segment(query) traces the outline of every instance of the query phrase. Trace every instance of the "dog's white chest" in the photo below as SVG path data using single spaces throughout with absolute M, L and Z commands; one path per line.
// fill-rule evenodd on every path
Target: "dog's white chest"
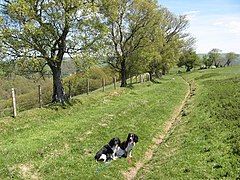
M 119 147 L 116 153 L 117 158 L 118 157 L 121 157 L 125 154 L 130 152 L 132 149 L 134 145 L 133 143 L 128 143 L 127 147 L 124 149 L 126 150 L 124 150 Z
M 119 147 L 117 151 L 116 152 L 116 156 L 118 157 L 122 157 L 125 153 L 125 151 Z
M 128 145 L 125 150 L 128 154 L 132 149 L 134 145 L 133 143 L 128 143 Z

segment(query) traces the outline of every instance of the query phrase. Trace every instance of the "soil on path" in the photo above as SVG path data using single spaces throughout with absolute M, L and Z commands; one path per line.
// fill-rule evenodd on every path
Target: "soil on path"
M 188 102 L 190 101 L 192 97 L 195 93 L 195 87 L 193 87 L 193 82 L 187 82 L 185 79 L 185 81 L 188 85 L 188 90 L 185 96 L 185 97 L 181 103 L 175 110 L 171 118 L 166 122 L 164 126 L 163 131 L 157 138 L 153 138 L 153 145 L 151 145 L 145 153 L 144 157 L 145 157 L 143 161 L 141 162 L 136 162 L 136 163 L 135 167 L 133 167 L 129 168 L 126 172 L 123 172 L 123 175 L 125 179 L 130 180 L 134 179 L 134 178 L 137 174 L 139 170 L 143 167 L 145 163 L 152 159 L 153 155 L 153 153 L 163 142 L 166 137 L 170 134 L 173 129 L 177 124 L 181 117 L 186 115 L 186 110 Z

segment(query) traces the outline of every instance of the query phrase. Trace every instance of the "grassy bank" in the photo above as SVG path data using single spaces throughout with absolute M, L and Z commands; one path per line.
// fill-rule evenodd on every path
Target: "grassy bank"
M 240 66 L 234 67 L 200 71 L 188 74 L 183 74 L 184 78 L 193 83 L 196 89 L 194 95 L 188 103 L 186 112 L 175 129 L 155 152 L 152 160 L 145 165 L 139 172 L 136 179 L 225 179 L 240 179 Z
M 17 118 L 13 119 L 8 117 L 0 119 L 0 179 L 8 179 L 12 178 L 21 179 L 123 179 L 122 172 L 126 171 L 131 165 L 128 164 L 126 159 L 119 159 L 97 173 L 94 171 L 104 164 L 95 162 L 94 156 L 97 151 L 113 137 L 119 137 L 122 141 L 126 139 L 128 132 L 136 133 L 139 137 L 139 142 L 135 148 L 133 162 L 141 161 L 147 149 L 152 143 L 152 139 L 162 131 L 164 122 L 168 120 L 176 107 L 180 104 L 186 93 L 188 86 L 181 77 L 166 76 L 157 83 L 152 83 L 148 82 L 141 84 L 135 84 L 132 88 L 119 89 L 115 92 L 108 90 L 106 92 L 96 91 L 87 95 L 78 96 L 75 100 L 77 104 L 63 108 L 55 107 L 25 111 L 19 114 Z

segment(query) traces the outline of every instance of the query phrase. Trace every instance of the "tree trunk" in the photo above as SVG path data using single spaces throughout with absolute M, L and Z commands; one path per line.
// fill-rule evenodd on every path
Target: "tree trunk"
M 63 85 L 61 79 L 61 67 L 59 67 L 51 66 L 51 68 L 53 75 L 53 87 L 52 102 L 57 102 L 64 103 L 65 99 L 64 90 Z
M 231 62 L 232 61 L 228 60 L 227 61 L 224 65 L 225 68 L 226 65 L 229 66 Z
M 162 66 L 162 75 L 166 75 L 166 65 L 164 63 Z
M 125 60 L 123 60 L 121 64 L 121 83 L 120 87 L 126 87 L 127 83 L 126 78 L 127 80 L 126 73 L 127 75 L 126 71 L 126 67 Z
M 148 72 L 150 77 L 149 78 L 150 81 L 154 80 L 153 79 L 153 73 L 154 72 L 150 71 Z
M 186 72 L 190 72 L 191 71 L 191 67 L 190 66 L 186 66 Z

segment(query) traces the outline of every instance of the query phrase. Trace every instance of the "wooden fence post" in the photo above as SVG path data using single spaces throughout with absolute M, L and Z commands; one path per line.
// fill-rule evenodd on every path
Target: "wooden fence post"
M 13 114 L 14 119 L 17 115 L 16 109 L 16 105 L 15 92 L 14 88 L 12 88 L 12 99 L 13 113 Z
M 39 85 L 38 88 L 39 102 L 39 108 L 42 108 L 42 92 L 41 85 Z
M 103 92 L 105 92 L 105 78 L 102 78 L 102 84 Z
M 116 76 L 113 77 L 114 85 L 114 90 L 118 89 L 117 88 L 116 81 Z
M 90 87 L 89 79 L 86 80 L 87 86 L 87 96 L 89 93 L 89 85 Z
M 72 85 L 70 80 L 68 84 L 69 95 L 69 99 L 71 99 L 71 91 Z

